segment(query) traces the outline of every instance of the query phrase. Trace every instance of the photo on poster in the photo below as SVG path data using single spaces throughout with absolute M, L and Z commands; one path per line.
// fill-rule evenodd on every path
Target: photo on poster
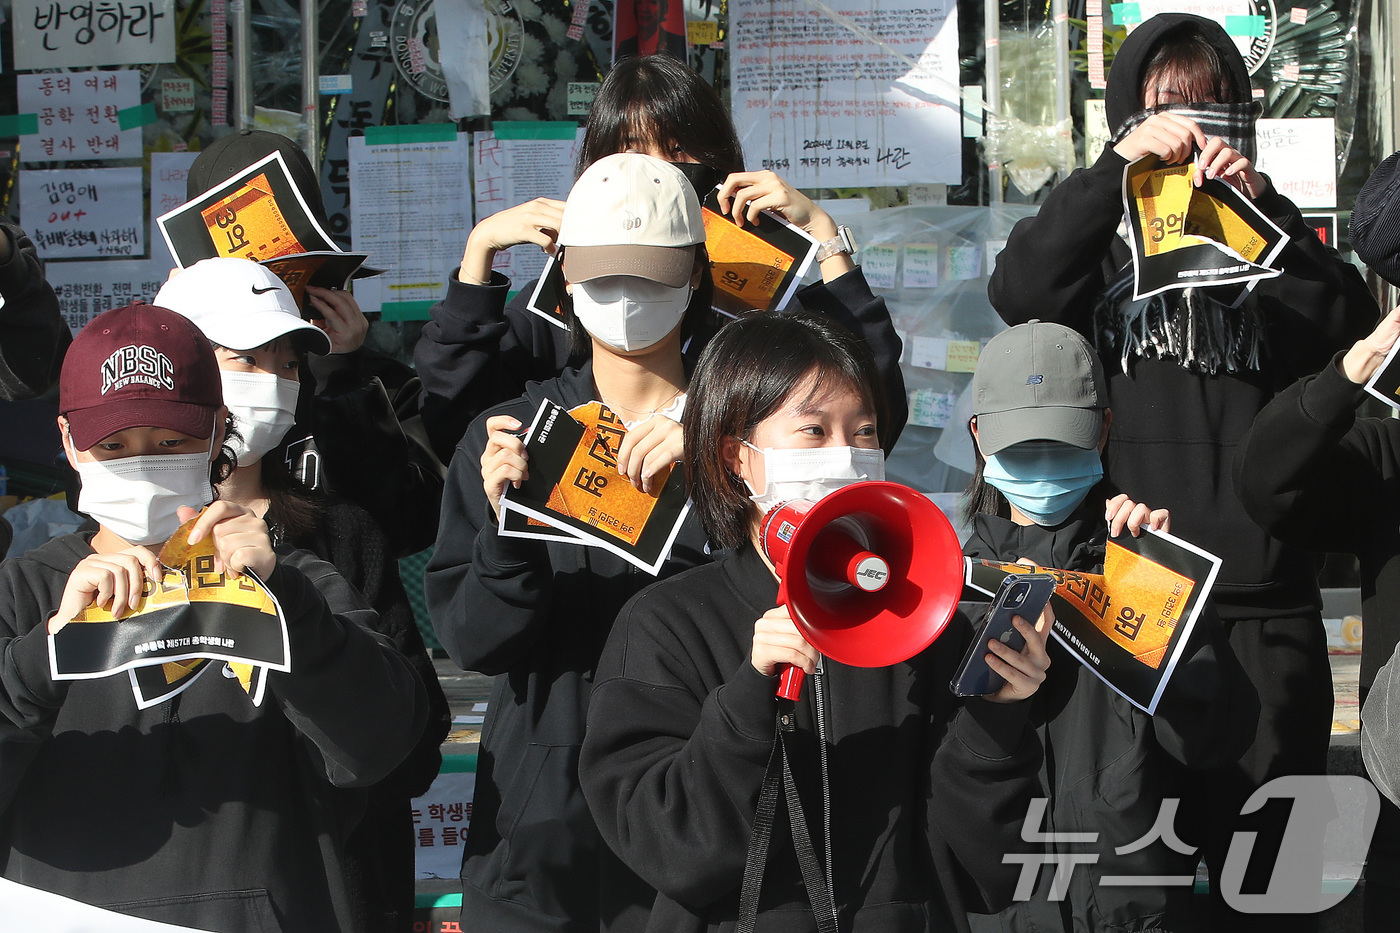
M 1287 241 L 1287 235 L 1232 185 L 1218 179 L 1208 179 L 1198 188 L 1193 183 L 1195 164 L 1165 165 L 1156 155 L 1147 155 L 1124 168 L 1122 193 L 1134 273 L 1134 301 L 1170 290 L 1204 286 L 1234 286 L 1225 305 L 1238 306 L 1254 282 L 1282 274 L 1274 266 Z
M 617 452 L 627 431 L 620 418 L 597 401 L 569 410 L 545 399 L 537 413 L 525 440 L 532 470 L 519 489 L 508 487 L 502 497 L 502 534 L 507 534 L 503 519 L 510 509 L 604 547 L 653 575 L 658 573 L 689 510 L 682 471 L 676 466 L 657 474 L 662 489 L 655 496 L 638 490 L 616 467 Z
M 704 198 L 702 213 L 706 234 L 705 246 L 711 266 L 714 291 L 712 305 L 717 312 L 731 318 L 758 311 L 780 311 L 789 303 L 814 259 L 820 244 L 805 231 L 774 213 L 761 210 L 757 223 L 746 222 L 742 227 L 720 209 L 717 187 Z
M 259 261 L 301 252 L 341 252 L 318 223 L 289 174 L 281 153 L 274 153 L 157 219 L 168 248 L 181 269 L 207 258 L 234 257 Z
M 613 11 L 614 60 L 656 54 L 667 54 L 683 62 L 687 61 L 689 49 L 683 0 L 616 0 Z
M 1214 584 L 1221 559 L 1169 534 L 1144 530 L 1140 538 L 1125 534 L 1106 542 L 1104 573 L 1098 574 L 967 559 L 963 599 L 990 598 L 1005 575 L 1039 570 L 1056 576 L 1059 581 L 1052 603 L 1056 616 L 1052 632 L 1057 641 L 1111 688 L 1146 713 L 1154 713 Z

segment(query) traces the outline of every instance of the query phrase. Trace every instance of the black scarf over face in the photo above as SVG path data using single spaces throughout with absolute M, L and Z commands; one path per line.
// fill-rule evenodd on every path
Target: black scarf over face
M 1128 372 L 1135 357 L 1172 359 L 1188 370 L 1210 374 L 1259 368 L 1263 342 L 1262 328 L 1248 299 L 1239 307 L 1230 308 L 1212 296 L 1227 293 L 1211 288 L 1191 288 L 1168 292 L 1136 301 L 1132 300 L 1132 264 L 1127 265 L 1108 284 L 1095 306 L 1095 341 L 1100 353 L 1118 355 L 1123 371 Z M 1256 101 L 1216 103 L 1179 103 L 1143 110 L 1140 90 L 1146 65 L 1161 38 L 1179 29 L 1194 29 L 1219 51 L 1236 87 L 1250 87 L 1248 69 L 1236 46 L 1218 23 L 1191 14 L 1157 15 L 1137 27 L 1120 48 L 1110 71 L 1106 93 L 1106 115 L 1116 144 L 1154 113 L 1173 112 L 1197 121 L 1207 136 L 1219 136 L 1252 161 L 1255 156 L 1255 125 L 1263 107 Z M 1238 294 L 1237 287 L 1228 289 L 1228 302 Z

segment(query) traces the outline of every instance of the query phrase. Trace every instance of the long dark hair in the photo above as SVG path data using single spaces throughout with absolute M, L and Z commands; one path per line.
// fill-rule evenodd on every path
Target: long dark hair
M 705 347 L 691 381 L 684 423 L 685 459 L 689 492 L 709 539 L 718 547 L 735 547 L 747 541 L 755 509 L 744 481 L 726 469 L 722 450 L 726 438 L 749 439 L 760 422 L 777 412 L 810 375 L 816 376 L 813 394 L 835 383 L 845 385 L 870 404 L 882 442 L 887 420 L 887 401 L 873 359 L 861 339 L 824 316 L 804 312 L 795 315 L 759 314 L 726 324 Z
M 975 469 L 971 480 L 964 491 L 962 498 L 965 520 L 970 523 L 977 514 L 989 514 L 1010 520 L 1011 515 L 1009 502 L 1002 493 L 985 480 L 984 473 L 986 461 L 973 435 L 973 449 L 975 460 Z M 971 436 L 971 421 L 967 427 Z
M 626 58 L 615 64 L 604 81 L 591 107 L 577 165 L 577 174 L 603 157 L 653 142 L 668 153 L 677 148 L 724 176 L 744 170 L 742 148 L 720 96 L 697 72 L 667 54 Z

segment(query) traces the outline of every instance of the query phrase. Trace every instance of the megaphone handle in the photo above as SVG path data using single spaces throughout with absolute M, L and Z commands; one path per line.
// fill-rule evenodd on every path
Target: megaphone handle
M 787 699 L 795 702 L 800 699 L 803 683 L 806 675 L 802 668 L 795 665 L 783 664 L 779 666 L 779 685 L 776 691 L 777 697 Z

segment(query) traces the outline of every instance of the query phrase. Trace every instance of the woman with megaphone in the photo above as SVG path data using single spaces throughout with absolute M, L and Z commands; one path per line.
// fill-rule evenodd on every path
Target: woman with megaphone
M 695 509 L 718 552 L 715 561 L 656 584 L 632 599 L 614 625 L 595 679 L 580 769 L 583 790 L 606 842 L 653 891 L 603 890 L 603 900 L 617 908 L 611 929 L 668 931 L 770 928 L 792 929 L 968 930 L 967 912 L 1009 903 L 1018 873 L 1002 856 L 1028 847 L 1019 834 L 1035 782 L 1039 751 L 1025 703 L 1046 677 L 1049 614 L 1015 623 L 1027 640 L 1023 652 L 992 641 L 986 658 L 1007 683 L 994 695 L 959 701 L 947 688 L 971 636 L 967 620 L 959 615 L 932 645 L 907 661 L 884 667 L 857 667 L 820 657 L 778 602 L 779 580 L 758 542 L 764 511 L 783 498 L 817 499 L 863 479 L 882 480 L 883 391 L 870 355 L 854 336 L 825 319 L 802 315 L 753 317 L 729 324 L 706 346 L 693 376 L 685 428 L 686 467 Z M 795 702 L 775 698 L 778 667 L 801 667 L 816 682 Z M 790 791 L 787 819 L 756 818 L 781 783 Z
M 1190 930 L 1191 886 L 1173 887 L 1161 878 L 1194 878 L 1197 850 L 1176 840 L 1187 832 L 1172 823 L 1176 803 L 1190 780 L 1186 768 L 1209 768 L 1232 760 L 1245 748 L 1228 724 L 1234 714 L 1246 719 L 1258 706 L 1210 608 L 1201 617 L 1153 717 L 1135 708 L 1056 641 L 1048 646 L 1053 668 L 1030 704 L 1030 718 L 1045 750 L 1037 796 L 1049 798 L 1040 831 L 1052 832 L 1050 846 L 1062 857 L 1075 854 L 1067 892 L 1052 893 L 1052 872 L 1042 871 L 1034 894 L 995 916 L 974 919 L 978 933 L 1000 930 Z M 975 441 L 977 468 L 967 496 L 972 532 L 963 549 L 968 557 L 1102 574 L 1107 537 L 1169 529 L 1170 515 L 1114 493 L 1105 480 L 1101 456 L 1112 420 L 1100 358 L 1080 334 L 1060 324 L 1032 321 L 997 334 L 982 352 L 971 386 L 974 414 L 968 425 Z M 1122 885 L 1123 877 L 1143 879 L 1139 885 Z

